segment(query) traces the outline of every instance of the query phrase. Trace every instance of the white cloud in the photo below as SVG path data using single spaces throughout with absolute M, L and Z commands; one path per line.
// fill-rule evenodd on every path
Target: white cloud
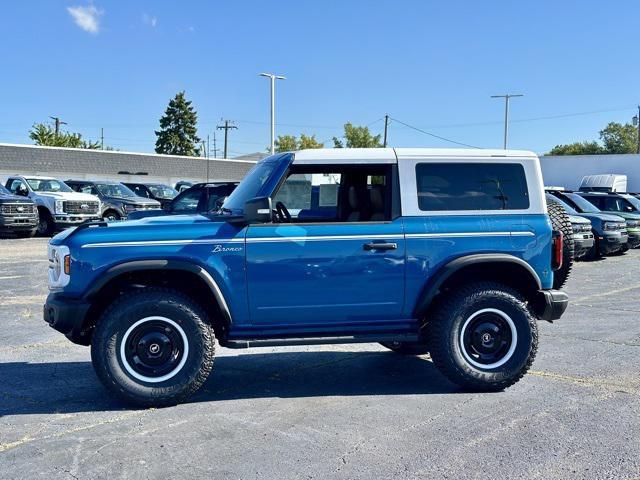
M 103 15 L 104 11 L 92 5 L 85 6 L 67 7 L 67 11 L 71 16 L 78 27 L 85 31 L 95 35 L 95 34 L 99 33 L 100 27 L 100 17 Z
M 155 28 L 157 24 L 157 17 L 144 13 L 142 19 L 144 23 L 152 27 L 153 28 Z

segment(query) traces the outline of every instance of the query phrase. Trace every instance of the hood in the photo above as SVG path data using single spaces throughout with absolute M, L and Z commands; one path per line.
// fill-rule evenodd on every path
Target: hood
M 39 197 L 44 197 L 51 198 L 55 200 L 64 200 L 87 201 L 99 201 L 98 197 L 88 194 L 76 192 L 34 192 Z
M 580 216 L 588 219 L 592 221 L 592 223 L 600 224 L 602 222 L 623 222 L 624 218 L 613 214 L 601 212 L 595 213 L 580 213 Z
M 235 225 L 216 218 L 212 219 L 201 215 L 172 215 L 148 217 L 136 220 L 102 223 L 103 226 L 83 228 L 74 234 L 75 228 L 70 228 L 60 233 L 51 240 L 52 244 L 65 244 L 73 248 L 78 248 L 85 244 L 91 243 L 128 242 L 158 242 L 176 240 L 211 240 L 235 237 L 243 225 Z
M 574 224 L 591 224 L 591 221 L 585 217 L 573 215 L 569 214 L 568 216 L 571 223 Z
M 640 221 L 640 214 L 638 213 L 624 212 L 615 212 L 615 216 L 621 217 L 625 220 L 633 220 Z M 611 213 L 613 212 L 609 212 L 607 213 Z
M 0 203 L 4 202 L 19 203 L 31 204 L 34 203 L 31 199 L 22 196 L 10 194 L 4 194 L 0 191 Z

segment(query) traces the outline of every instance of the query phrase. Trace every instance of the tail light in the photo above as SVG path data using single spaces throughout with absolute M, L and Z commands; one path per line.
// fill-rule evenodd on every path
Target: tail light
M 552 266 L 553 270 L 557 270 L 561 268 L 563 263 L 563 236 L 562 232 L 558 231 L 553 231 L 552 238 Z

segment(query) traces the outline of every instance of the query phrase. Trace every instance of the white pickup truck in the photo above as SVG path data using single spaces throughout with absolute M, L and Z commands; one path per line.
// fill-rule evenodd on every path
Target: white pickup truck
M 88 194 L 75 192 L 62 181 L 51 177 L 33 176 L 10 176 L 6 183 L 6 188 L 15 194 L 30 198 L 36 203 L 39 216 L 37 231 L 39 235 L 50 235 L 59 230 L 82 223 L 87 220 L 96 220 L 100 219 L 101 206 L 98 197 Z

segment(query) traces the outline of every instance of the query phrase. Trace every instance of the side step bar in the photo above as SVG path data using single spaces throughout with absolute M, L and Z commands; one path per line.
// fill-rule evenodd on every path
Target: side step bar
M 227 340 L 223 345 L 223 347 L 236 349 L 260 347 L 294 346 L 332 344 L 369 343 L 394 342 L 415 342 L 420 340 L 419 335 L 411 333 L 407 334 L 370 334 L 327 337 L 277 338 L 255 339 L 242 340 L 240 339 Z

